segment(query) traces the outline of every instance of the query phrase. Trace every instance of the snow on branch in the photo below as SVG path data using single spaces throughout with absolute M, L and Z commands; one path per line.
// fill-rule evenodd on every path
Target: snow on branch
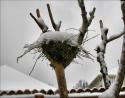
M 102 41 L 100 45 L 98 45 L 96 49 L 97 55 L 97 60 L 99 63 L 101 68 L 100 72 L 101 72 L 103 77 L 105 88 L 109 88 L 109 87 L 111 83 L 108 76 L 108 73 L 106 65 L 105 58 L 104 53 L 105 55 L 106 44 L 107 38 L 108 28 L 104 28 L 103 25 L 103 23 L 101 19 L 100 21 L 101 35 L 101 37 Z
M 59 31 L 61 26 L 61 21 L 58 22 L 58 24 L 56 24 L 53 18 L 53 17 L 50 6 L 51 5 L 47 4 L 47 7 L 49 15 L 52 25 L 55 30 L 55 31 Z
M 42 31 L 44 33 L 48 31 L 48 27 L 45 23 L 41 16 L 40 17 L 40 13 L 39 9 L 36 9 L 37 18 L 35 18 L 35 17 L 31 12 L 30 15 L 40 28 Z
M 82 25 L 80 29 L 80 32 L 78 40 L 79 45 L 81 45 L 85 35 L 88 30 L 88 28 L 94 18 L 94 15 L 96 8 L 92 8 L 94 9 L 89 13 L 90 17 L 88 20 L 87 15 L 86 9 L 84 4 L 84 0 L 78 0 L 78 3 L 81 10 L 82 21 Z
M 119 68 L 114 82 L 109 88 L 109 89 L 102 93 L 103 94 L 98 97 L 101 98 L 118 98 L 120 92 L 123 82 L 123 81 L 125 77 L 125 33 L 124 35 L 122 47 L 121 58 L 120 57 Z M 123 16 L 124 27 L 124 31 L 122 32 L 125 32 L 125 1 L 121 1 L 121 8 Z
M 97 54 L 97 61 L 99 62 L 101 69 L 101 71 L 100 71 L 102 74 L 105 86 L 107 89 L 109 87 L 111 83 L 110 82 L 108 75 L 108 71 L 106 65 L 105 59 L 103 58 L 105 58 L 104 53 L 105 55 L 106 47 L 107 43 L 108 43 L 120 37 L 124 34 L 125 34 L 125 32 L 124 31 L 118 34 L 114 35 L 110 36 L 112 37 L 107 38 L 108 30 L 108 28 L 105 28 L 103 25 L 103 23 L 101 19 L 100 21 L 100 25 L 101 33 L 101 37 L 102 41 L 100 45 L 96 47 L 98 48 L 96 48 Z
M 107 41 L 107 43 L 112 41 L 124 35 L 125 33 L 124 31 L 116 35 L 112 35 Z

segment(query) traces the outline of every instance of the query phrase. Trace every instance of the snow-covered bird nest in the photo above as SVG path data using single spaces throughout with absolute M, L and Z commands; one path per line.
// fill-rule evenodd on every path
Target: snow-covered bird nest
M 78 35 L 71 33 L 56 31 L 49 31 L 45 33 L 42 33 L 38 39 L 33 43 L 29 45 L 27 43 L 24 47 L 25 49 L 26 47 L 26 49 L 22 55 L 17 58 L 17 62 L 18 60 L 18 59 L 22 57 L 26 54 L 32 50 L 35 50 L 37 54 L 38 52 L 39 54 L 39 55 L 37 59 L 38 59 L 44 56 L 45 57 L 49 60 L 51 59 L 52 60 L 62 64 L 64 68 L 66 68 L 76 56 L 78 53 L 78 56 L 84 56 L 89 57 L 88 53 L 80 47 L 79 46 L 77 42 L 78 40 Z M 79 51 L 82 51 L 80 54 Z M 83 53 L 85 54 L 82 54 Z

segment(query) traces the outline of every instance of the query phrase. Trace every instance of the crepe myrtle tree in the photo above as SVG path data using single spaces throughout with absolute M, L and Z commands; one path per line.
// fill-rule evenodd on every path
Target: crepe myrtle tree
M 50 65 L 55 71 L 57 79 L 58 85 L 59 90 L 60 98 L 68 98 L 68 94 L 66 82 L 64 70 L 74 59 L 74 58 L 79 57 L 79 58 L 84 57 L 92 59 L 91 56 L 91 54 L 82 47 L 83 41 L 85 38 L 86 32 L 88 31 L 88 27 L 89 27 L 94 17 L 95 9 L 95 8 L 90 12 L 89 13 L 90 17 L 88 19 L 86 9 L 84 4 L 84 0 L 78 0 L 78 4 L 81 10 L 82 21 L 82 25 L 79 30 L 79 34 L 77 34 L 77 35 L 65 32 L 60 31 L 61 24 L 61 20 L 57 23 L 55 22 L 52 14 L 51 9 L 49 4 L 47 4 L 47 7 L 50 19 L 53 27 L 55 31 L 51 31 L 42 18 L 40 14 L 40 13 L 39 9 L 36 9 L 36 11 L 37 19 L 31 12 L 30 15 L 34 21 L 35 21 L 42 31 L 43 32 L 35 42 L 31 44 L 27 44 L 23 47 L 26 48 L 26 49 L 23 54 L 16 58 L 18 63 L 19 58 L 23 57 L 26 54 L 32 50 L 36 51 L 35 52 L 35 53 L 39 53 L 33 68 L 30 73 L 31 74 L 33 70 L 38 59 L 45 58 L 46 58 L 50 61 Z

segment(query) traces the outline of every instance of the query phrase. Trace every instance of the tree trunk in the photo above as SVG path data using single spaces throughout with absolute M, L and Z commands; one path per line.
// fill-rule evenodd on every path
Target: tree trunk
M 56 74 L 58 85 L 60 96 L 60 98 L 68 98 L 68 94 L 66 82 L 65 76 L 64 69 L 62 65 L 63 64 L 59 64 L 57 63 L 55 64 L 54 65 L 54 69 Z
M 114 94 L 116 98 L 118 98 L 119 94 L 120 91 L 122 86 L 125 75 L 125 34 L 124 37 L 122 49 L 121 58 L 119 68 L 118 73 L 116 77 L 115 84 L 114 82 L 115 88 Z

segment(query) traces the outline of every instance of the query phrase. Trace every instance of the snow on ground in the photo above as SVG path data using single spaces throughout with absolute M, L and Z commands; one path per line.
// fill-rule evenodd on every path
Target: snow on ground
M 46 84 L 31 77 L 27 75 L 25 75 L 25 74 L 18 71 L 17 70 L 10 67 L 6 65 L 4 65 L 0 67 L 1 74 L 0 76 L 0 80 L 1 78 L 0 83 L 1 85 L 0 90 L 20 90 L 18 89 L 23 90 L 27 89 L 31 90 L 35 89 L 39 90 L 43 89 L 47 90 L 49 89 L 56 90 L 56 88 L 48 85 L 49 84 Z
M 87 92 L 85 93 L 77 93 L 69 94 L 68 93 L 69 97 L 77 97 L 75 98 L 80 97 L 87 97 L 98 96 L 102 94 L 103 93 L 93 93 Z M 51 96 L 53 95 L 45 95 L 44 94 L 45 98 L 54 98 L 58 97 L 59 98 L 58 96 L 60 96 L 58 94 L 56 95 Z M 125 95 L 125 92 L 120 92 L 120 95 Z

